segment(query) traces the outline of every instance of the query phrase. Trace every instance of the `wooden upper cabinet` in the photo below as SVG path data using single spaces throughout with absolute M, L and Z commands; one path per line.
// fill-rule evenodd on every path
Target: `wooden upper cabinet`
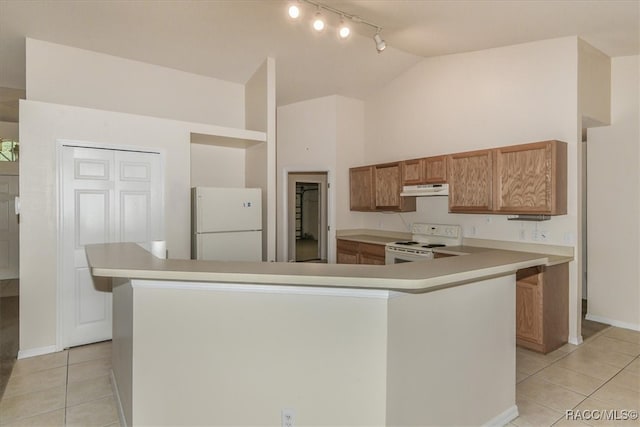
M 422 159 L 423 179 L 422 183 L 429 184 L 447 183 L 447 156 L 435 156 Z
M 448 159 L 449 208 L 450 212 L 491 212 L 493 205 L 493 150 L 481 150 L 450 155 Z
M 403 167 L 402 161 L 393 163 L 383 164 L 373 166 L 374 180 L 374 206 L 376 210 L 387 211 L 415 211 L 416 202 L 414 197 L 401 197 L 400 194 L 402 189 Z
M 447 182 L 447 160 L 446 156 L 435 156 L 419 159 L 407 160 L 402 162 L 403 170 L 403 185 L 436 184 Z
M 424 183 L 424 159 L 413 159 L 404 161 L 402 167 L 402 181 L 403 185 L 416 185 Z
M 411 185 L 449 183 L 449 211 L 456 213 L 482 213 L 560 215 L 567 214 L 567 143 L 553 140 L 540 142 L 453 154 L 446 156 L 436 156 L 391 163 L 359 167 L 350 169 L 351 211 L 416 211 L 416 197 L 401 197 L 402 186 Z
M 375 206 L 374 203 L 374 183 L 373 174 L 374 170 L 373 166 L 350 168 L 350 210 L 355 211 L 373 211 Z
M 525 213 L 559 215 L 567 213 L 567 144 L 559 141 L 546 141 L 535 143 L 497 148 L 495 162 L 496 177 L 495 198 L 495 210 L 502 213 Z

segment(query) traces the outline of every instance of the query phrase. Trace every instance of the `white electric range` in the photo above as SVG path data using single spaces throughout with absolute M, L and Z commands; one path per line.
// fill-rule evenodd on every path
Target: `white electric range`
M 414 223 L 411 228 L 412 234 L 412 240 L 408 241 L 399 241 L 386 244 L 385 251 L 385 264 L 395 264 L 430 259 L 434 257 L 432 249 L 437 247 L 462 245 L 462 234 L 460 225 L 427 224 L 425 223 Z

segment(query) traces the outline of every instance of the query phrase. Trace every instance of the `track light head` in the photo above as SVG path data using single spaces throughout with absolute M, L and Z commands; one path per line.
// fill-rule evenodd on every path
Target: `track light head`
M 324 18 L 321 13 L 319 7 L 318 10 L 314 16 L 314 18 L 312 24 L 313 29 L 318 32 L 322 32 L 325 29 L 326 25 Z
M 374 36 L 374 41 L 376 45 L 376 49 L 378 53 L 380 53 L 385 50 L 386 46 L 386 42 L 381 38 L 380 34 L 380 30 L 378 30 Z
M 341 39 L 346 39 L 350 36 L 351 32 L 351 30 L 349 26 L 345 23 L 344 18 L 345 17 L 342 17 L 338 29 L 338 37 Z
M 295 19 L 294 20 L 299 18 L 301 14 L 301 10 L 297 0 L 294 2 L 290 2 L 290 3 L 287 10 L 288 11 L 288 15 L 291 19 Z

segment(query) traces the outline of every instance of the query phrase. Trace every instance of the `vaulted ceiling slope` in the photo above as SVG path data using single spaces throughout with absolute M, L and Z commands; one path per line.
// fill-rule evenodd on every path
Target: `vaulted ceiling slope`
M 354 23 L 355 34 L 345 42 L 338 41 L 331 30 L 319 35 L 312 33 L 307 22 L 291 23 L 285 15 L 286 0 L 148 0 L 126 1 L 96 0 L 78 1 L 56 0 L 0 0 L 0 87 L 19 89 L 25 88 L 25 65 L 24 38 L 29 37 L 95 51 L 240 83 L 244 83 L 268 55 L 277 59 L 277 105 L 326 95 L 339 94 L 362 99 L 425 57 L 477 50 L 557 37 L 577 35 L 610 56 L 638 54 L 640 43 L 640 2 L 636 0 L 519 0 L 515 1 L 459 0 L 325 0 L 327 4 L 381 25 L 389 48 L 380 55 L 375 51 L 372 28 Z M 310 14 L 314 9 L 305 7 L 304 11 Z

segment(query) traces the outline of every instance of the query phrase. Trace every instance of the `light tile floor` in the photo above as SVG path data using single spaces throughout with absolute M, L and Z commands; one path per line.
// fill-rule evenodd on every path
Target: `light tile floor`
M 565 415 L 565 410 L 640 410 L 640 332 L 616 328 L 608 328 L 596 333 L 579 346 L 568 344 L 546 356 L 520 348 L 516 350 L 517 373 L 516 400 L 521 415 L 509 425 L 522 426 L 558 426 L 573 425 L 582 426 L 625 425 L 640 426 L 640 421 L 612 422 L 589 420 L 568 420 Z M 115 401 L 110 382 L 109 372 L 111 365 L 111 342 L 105 342 L 47 355 L 18 360 L 15 364 L 0 404 L 0 425 L 25 426 L 61 426 L 66 425 L 89 426 L 119 426 Z
M 111 341 L 96 344 L 69 349 L 71 350 L 16 361 L 0 403 L 0 426 L 119 426 L 119 420 L 110 380 L 111 358 Z
M 553 352 L 543 355 L 520 348 L 516 349 L 516 402 L 521 416 L 512 421 L 511 425 L 522 426 L 564 426 L 568 425 L 583 426 L 640 426 L 640 420 L 595 420 L 604 412 L 586 412 L 591 411 L 617 410 L 619 416 L 623 417 L 622 410 L 640 411 L 640 332 L 610 327 L 593 334 L 579 346 L 568 344 Z M 568 419 L 567 410 L 583 415 L 582 419 Z M 584 419 L 594 414 L 593 419 Z

